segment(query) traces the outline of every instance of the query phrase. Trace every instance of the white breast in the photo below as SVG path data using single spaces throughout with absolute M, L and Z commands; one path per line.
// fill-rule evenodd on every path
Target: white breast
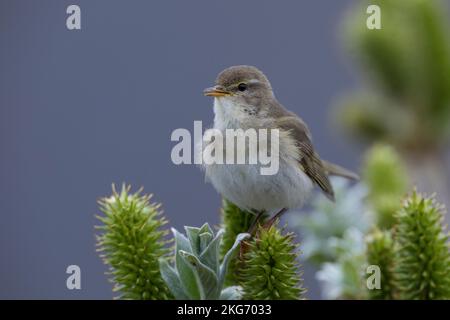
M 204 165 L 206 177 L 221 195 L 243 209 L 266 210 L 274 210 L 284 208 L 299 208 L 305 203 L 313 187 L 311 180 L 298 166 L 298 153 L 292 139 L 288 134 L 280 132 L 280 148 L 279 171 L 274 175 L 261 175 L 259 163 L 255 165 L 243 164 L 220 164 Z M 252 119 L 242 112 L 240 107 L 232 104 L 227 98 L 215 99 L 214 112 L 215 110 L 214 128 L 224 131 L 228 128 L 236 129 L 241 128 L 245 130 L 252 126 Z

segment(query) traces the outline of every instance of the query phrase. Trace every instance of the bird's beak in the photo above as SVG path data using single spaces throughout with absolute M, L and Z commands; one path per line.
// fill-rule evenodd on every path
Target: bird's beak
M 230 92 L 226 91 L 223 87 L 219 86 L 213 86 L 215 87 L 206 88 L 203 93 L 204 93 L 205 96 L 220 97 L 230 95 Z

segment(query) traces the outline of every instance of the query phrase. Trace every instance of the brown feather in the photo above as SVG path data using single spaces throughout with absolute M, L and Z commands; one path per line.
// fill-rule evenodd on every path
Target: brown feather
M 346 178 L 351 180 L 355 180 L 355 181 L 359 180 L 359 176 L 355 173 L 351 171 L 333 163 L 329 162 L 325 160 L 322 160 L 323 165 L 330 176 L 331 175 L 338 176 Z
M 287 111 L 286 110 L 287 115 L 277 119 L 277 126 L 281 129 L 290 132 L 292 138 L 296 141 L 298 148 L 300 157 L 299 160 L 299 164 L 303 170 L 314 183 L 317 184 L 324 193 L 330 200 L 334 201 L 334 191 L 328 177 L 328 173 L 319 156 L 314 150 L 311 140 L 311 135 L 305 123 L 301 119 Z

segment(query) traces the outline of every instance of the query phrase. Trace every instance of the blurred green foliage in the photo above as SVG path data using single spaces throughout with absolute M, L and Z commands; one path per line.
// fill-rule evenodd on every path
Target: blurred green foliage
M 321 265 L 315 277 L 320 281 L 322 288 L 322 294 L 325 299 L 365 299 L 367 296 L 367 291 L 365 287 L 364 273 L 366 264 L 365 255 L 365 250 L 364 233 L 353 227 L 349 227 L 340 238 L 330 238 L 331 245 L 336 255 L 334 259 Z
M 364 234 L 371 227 L 372 216 L 364 200 L 367 195 L 367 188 L 360 184 L 351 186 L 349 182 L 342 178 L 333 177 L 331 181 L 335 192 L 336 201 L 333 203 L 318 193 L 312 200 L 310 212 L 290 216 L 290 226 L 299 230 L 302 237 L 302 247 L 303 257 L 316 265 L 329 261 L 333 261 L 337 259 L 339 255 L 335 242 L 343 237 L 346 231 L 351 227 L 355 228 Z
M 378 144 L 372 147 L 366 154 L 362 172 L 363 181 L 368 187 L 368 200 L 374 211 L 378 227 L 386 229 L 391 228 L 394 222 L 394 214 L 401 206 L 401 198 L 407 193 L 408 184 L 407 173 L 401 160 L 394 148 L 387 145 Z
M 335 206 L 319 194 L 314 200 L 312 211 L 308 215 L 292 217 L 293 222 L 299 229 L 309 261 L 320 265 L 317 277 L 321 283 L 324 297 L 330 299 L 447 299 L 450 288 L 450 267 L 449 236 L 442 222 L 444 211 L 432 198 L 427 198 L 416 193 L 406 196 L 407 184 L 406 174 L 398 155 L 393 147 L 377 144 L 367 152 L 362 171 L 363 182 L 353 186 L 334 178 L 332 182 L 337 191 Z M 368 290 L 365 282 L 367 278 L 366 269 L 370 264 L 380 267 L 381 288 Z M 362 193 L 365 185 L 369 191 Z
M 450 137 L 450 43 L 447 6 L 440 0 L 363 0 L 352 7 L 344 22 L 343 35 L 344 44 L 351 56 L 359 65 L 364 78 L 360 89 L 341 98 L 334 114 L 353 137 L 369 143 L 378 143 L 366 153 L 362 171 L 362 182 L 368 189 L 367 198 L 363 199 L 357 193 L 353 198 L 364 214 L 369 210 L 373 214 L 374 224 L 364 240 L 366 263 L 381 266 L 382 290 L 368 290 L 368 297 L 372 299 L 386 299 L 405 298 L 432 299 L 446 297 L 450 276 L 447 272 L 449 251 L 447 234 L 440 222 L 443 213 L 437 204 L 427 198 L 419 197 L 414 193 L 401 204 L 411 182 L 439 187 L 443 197 L 448 196 L 445 186 L 448 182 L 445 176 L 448 171 L 442 152 Z M 355 273 L 349 266 L 356 265 L 361 256 L 355 253 L 352 258 L 347 254 L 331 258 L 318 273 L 327 290 L 334 290 L 336 297 L 357 297 L 360 288 L 358 283 L 351 284 Z M 381 30 L 366 29 L 366 10 L 369 5 L 378 5 L 381 10 Z M 305 236 L 319 244 L 326 242 L 326 237 L 317 242 L 305 229 Z M 323 237 L 316 225 L 313 229 L 306 225 L 319 238 Z M 316 219 L 316 223 L 333 223 L 332 219 L 325 220 Z M 328 268 L 335 277 L 325 276 L 324 268 Z M 336 199 L 339 208 L 341 199 Z M 428 176 L 430 172 L 438 174 Z M 349 224 L 349 230 L 355 227 Z M 408 172 L 403 161 L 408 165 Z
M 368 141 L 388 141 L 403 149 L 419 151 L 437 149 L 450 138 L 450 47 L 447 9 L 440 0 L 365 0 L 356 5 L 345 20 L 344 31 L 344 42 L 352 57 L 358 61 L 366 78 L 366 84 L 361 91 L 349 95 L 341 100 L 336 114 L 352 136 Z M 364 13 L 369 4 L 378 5 L 381 9 L 382 28 L 378 30 L 371 30 L 365 27 L 367 17 Z

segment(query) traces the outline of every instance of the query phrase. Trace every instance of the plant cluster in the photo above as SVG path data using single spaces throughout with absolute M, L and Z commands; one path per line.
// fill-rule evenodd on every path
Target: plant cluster
M 367 197 L 352 197 L 353 187 L 336 184 L 336 186 L 346 189 L 347 197 L 336 197 L 336 208 L 341 208 L 348 201 L 353 202 L 353 208 L 361 208 L 361 215 L 367 214 L 373 217 L 372 222 L 362 228 L 355 228 L 358 224 L 348 221 L 347 226 L 341 226 L 345 231 L 340 234 L 325 233 L 334 222 L 334 217 L 321 210 L 326 207 L 325 199 L 316 198 L 313 209 L 309 217 L 293 218 L 300 221 L 310 219 L 309 223 L 301 225 L 299 233 L 305 235 L 305 243 L 314 242 L 317 253 L 306 257 L 320 266 L 316 277 L 322 282 L 324 298 L 371 299 L 450 299 L 450 265 L 449 234 L 443 221 L 445 210 L 431 197 L 424 196 L 414 191 L 402 201 L 401 190 L 403 190 L 406 177 L 398 176 L 404 174 L 401 161 L 393 148 L 377 145 L 370 149 L 366 158 L 362 183 L 368 188 Z M 368 277 L 367 266 L 379 266 L 382 287 L 368 289 L 366 281 Z M 387 196 L 385 190 L 390 190 L 396 197 L 398 204 L 392 199 L 388 200 L 389 205 L 380 205 L 379 199 Z M 313 259 L 318 255 L 326 258 L 321 260 Z
M 124 185 L 119 194 L 114 187 L 112 196 L 99 200 L 100 209 L 104 214 L 97 216 L 101 223 L 97 228 L 100 232 L 97 236 L 97 245 L 102 259 L 109 267 L 110 278 L 120 299 L 301 299 L 303 291 L 299 269 L 297 262 L 298 252 L 293 241 L 293 234 L 284 232 L 275 226 L 266 229 L 258 224 L 256 234 L 252 237 L 247 233 L 255 218 L 255 214 L 243 211 L 230 202 L 223 201 L 223 226 L 216 234 L 206 222 L 201 228 L 185 226 L 185 235 L 172 228 L 173 239 L 166 240 L 169 232 L 165 228 L 167 222 L 161 213 L 159 204 L 150 203 L 151 196 L 142 194 L 141 190 L 135 193 L 130 193 L 130 187 Z M 175 248 L 170 244 L 175 241 Z

